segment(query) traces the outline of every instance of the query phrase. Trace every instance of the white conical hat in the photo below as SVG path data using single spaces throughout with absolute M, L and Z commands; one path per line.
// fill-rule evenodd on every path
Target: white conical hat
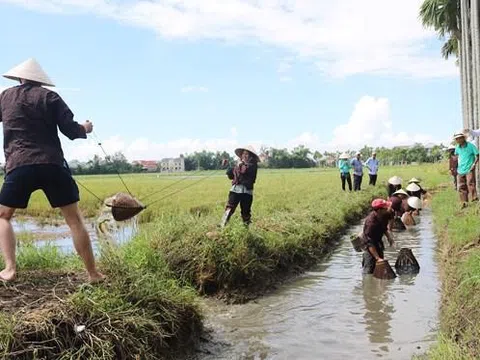
M 408 194 L 405 190 L 401 189 L 393 193 L 393 195 L 403 195 L 408 196 Z
M 401 178 L 397 176 L 392 176 L 394 177 L 391 177 L 388 181 L 389 184 L 394 185 L 400 185 L 402 184 L 402 180 Z
M 347 159 L 349 158 L 349 155 L 346 153 L 342 153 L 339 157 L 339 159 L 344 159 L 342 160 Z
M 411 183 L 417 183 L 417 184 L 421 182 L 420 180 L 414 177 L 415 178 L 413 178 L 408 181 L 409 185 Z
M 412 192 L 416 192 L 422 189 L 415 183 L 410 183 L 406 188 L 406 190 Z
M 242 147 L 235 149 L 235 154 L 239 157 L 241 157 L 243 151 L 246 150 L 250 152 L 251 154 L 255 156 L 258 162 L 260 162 L 260 158 L 253 147 L 254 146 L 249 145 L 245 147 Z
M 43 85 L 48 86 L 55 86 L 49 77 L 35 59 L 31 58 L 18 65 L 4 74 L 3 73 L 3 77 L 13 80 L 19 80 L 21 79 L 34 81 Z
M 408 205 L 413 208 L 416 209 L 422 209 L 422 200 L 417 197 L 409 197 L 407 201 Z

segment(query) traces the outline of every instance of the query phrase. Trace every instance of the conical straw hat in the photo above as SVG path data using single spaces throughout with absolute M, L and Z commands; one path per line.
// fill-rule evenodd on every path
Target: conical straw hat
M 413 178 L 408 181 L 409 185 L 411 183 L 417 183 L 417 184 L 421 182 L 421 181 L 414 177 L 415 178 Z
M 256 158 L 259 163 L 260 161 L 260 159 L 254 148 L 250 145 L 249 145 L 245 147 L 240 147 L 236 149 L 235 150 L 235 154 L 239 157 L 241 157 L 243 151 L 245 150 L 249 152 Z
M 421 188 L 415 183 L 410 183 L 406 188 L 407 191 L 414 192 L 421 190 Z
M 344 160 L 348 159 L 349 157 L 347 153 L 342 153 L 339 157 L 339 159 Z
M 415 209 L 422 209 L 422 200 L 417 197 L 412 197 L 408 198 L 407 202 L 409 206 Z
M 397 176 L 395 176 L 391 177 L 388 181 L 388 183 L 389 183 L 393 185 L 400 185 L 402 184 L 402 180 L 401 178 Z
M 403 195 L 408 196 L 408 194 L 405 190 L 401 189 L 393 193 L 393 195 Z
M 13 68 L 4 74 L 3 73 L 3 77 L 13 80 L 18 80 L 22 79 L 27 80 L 34 81 L 43 85 L 48 86 L 55 86 L 49 77 L 35 59 L 31 58 Z

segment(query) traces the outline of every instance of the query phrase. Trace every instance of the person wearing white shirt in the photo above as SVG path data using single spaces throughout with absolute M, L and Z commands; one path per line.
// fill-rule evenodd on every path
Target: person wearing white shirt
M 366 166 L 369 170 L 369 179 L 370 177 L 369 185 L 375 186 L 376 184 L 378 172 L 379 164 L 378 158 L 377 160 L 376 156 L 376 152 L 373 152 L 371 157 L 367 160 L 365 164 Z

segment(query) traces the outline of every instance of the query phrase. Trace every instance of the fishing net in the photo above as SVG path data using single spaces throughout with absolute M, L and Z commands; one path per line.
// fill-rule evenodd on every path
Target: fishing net
M 384 260 L 384 261 L 376 263 L 373 275 L 374 277 L 379 279 L 388 280 L 396 278 L 396 274 L 395 273 L 389 264 L 387 260 Z
M 399 275 L 406 274 L 415 274 L 419 272 L 420 268 L 419 264 L 414 255 L 411 249 L 407 248 L 402 248 L 400 251 L 395 264 L 395 268 Z
M 141 212 L 145 207 L 141 202 L 134 198 L 130 195 L 125 193 L 117 193 L 110 201 L 107 205 L 111 207 L 112 217 L 117 221 L 124 221 L 132 218 Z

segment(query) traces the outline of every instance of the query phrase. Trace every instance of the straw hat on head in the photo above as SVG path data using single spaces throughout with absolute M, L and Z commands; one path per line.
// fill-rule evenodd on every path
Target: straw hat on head
M 416 192 L 422 189 L 415 183 L 410 183 L 406 188 L 406 190 L 412 192 Z
M 361 152 L 357 151 L 356 154 L 356 156 L 361 155 Z
M 447 149 L 447 151 L 455 150 L 457 148 L 453 145 L 450 145 Z
M 397 176 L 392 176 L 394 177 L 391 177 L 388 181 L 389 184 L 394 185 L 400 185 L 402 184 L 402 180 L 401 178 Z
M 409 196 L 407 192 L 405 190 L 401 189 L 393 193 L 393 195 L 402 195 Z
M 249 152 L 256 158 L 257 162 L 260 162 L 260 158 L 258 154 L 256 152 L 254 148 L 250 145 L 248 145 L 248 146 L 235 149 L 235 154 L 239 157 L 243 156 L 242 155 L 242 152 L 246 150 L 247 151 Z
M 408 182 L 409 184 L 414 183 L 419 184 L 421 181 L 414 177 L 415 178 L 410 179 Z
M 462 137 L 466 138 L 466 136 L 464 132 L 463 131 L 463 130 L 456 132 L 453 137 L 455 139 L 461 138 Z
M 422 209 L 422 200 L 417 197 L 409 197 L 407 201 L 408 205 L 413 208 L 418 210 L 421 209 Z
M 2 76 L 8 79 L 20 81 L 20 79 L 33 81 L 46 86 L 55 86 L 52 81 L 35 59 L 31 58 L 13 68 L 4 74 Z
M 339 157 L 339 159 L 344 160 L 348 159 L 349 157 L 347 153 L 342 153 Z

